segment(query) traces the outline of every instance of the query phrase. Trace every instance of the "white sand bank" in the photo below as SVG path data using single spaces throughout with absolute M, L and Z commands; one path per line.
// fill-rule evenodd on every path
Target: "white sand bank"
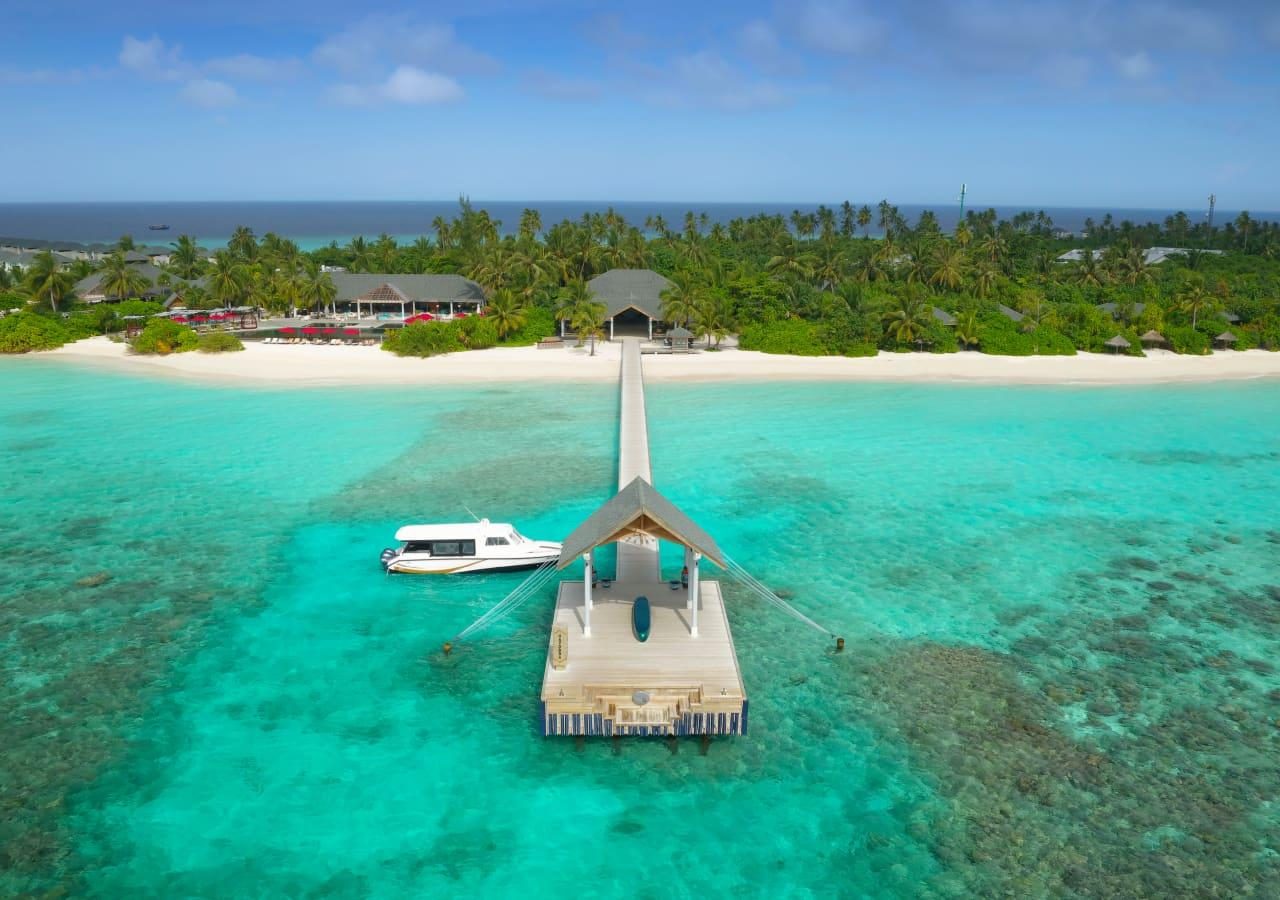
M 593 358 L 585 348 L 538 349 L 534 347 L 502 348 L 422 359 L 401 358 L 375 347 L 247 344 L 244 352 L 217 354 L 188 353 L 164 357 L 132 355 L 123 344 L 93 337 L 35 357 L 97 366 L 117 371 L 227 383 L 278 387 L 297 386 L 451 384 L 523 381 L 573 382 L 617 379 L 621 344 L 599 344 Z M 717 352 L 644 357 L 644 372 L 649 381 L 735 381 L 820 380 L 1045 384 L 1128 384 L 1232 380 L 1280 377 L 1280 354 L 1263 351 L 1220 351 L 1204 358 L 1156 352 L 1145 358 L 1092 354 L 1069 357 L 1002 357 L 971 353 L 945 354 L 881 354 L 875 358 L 797 357 L 727 349 Z

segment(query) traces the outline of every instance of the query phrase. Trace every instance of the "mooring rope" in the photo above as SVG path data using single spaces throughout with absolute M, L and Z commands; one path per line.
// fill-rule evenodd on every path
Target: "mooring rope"
M 503 619 L 537 594 L 556 573 L 555 561 L 551 561 L 540 566 L 505 597 L 455 636 L 454 641 L 459 641 Z
M 743 567 L 732 559 L 726 556 L 725 561 L 728 573 L 736 580 L 750 591 L 790 616 L 822 633 L 831 637 L 837 637 L 834 633 L 817 623 L 789 604 L 751 574 Z

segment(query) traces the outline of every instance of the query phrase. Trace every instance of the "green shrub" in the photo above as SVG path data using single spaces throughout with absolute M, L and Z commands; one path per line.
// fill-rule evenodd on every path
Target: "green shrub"
M 457 340 L 464 348 L 474 350 L 487 349 L 495 346 L 498 342 L 497 326 L 492 320 L 479 316 L 470 316 L 452 323 L 457 333 Z
M 61 319 L 27 312 L 8 315 L 0 320 L 0 353 L 21 353 L 54 349 L 72 341 L 74 337 Z
M 224 332 L 209 332 L 199 336 L 197 349 L 204 353 L 213 353 L 241 351 L 245 349 L 242 341 L 236 335 Z
M 1043 325 L 1030 332 L 1023 331 L 1021 323 L 1015 323 L 999 312 L 988 312 L 979 317 L 979 347 L 982 352 L 994 355 L 1025 356 L 1036 355 L 1076 355 L 1075 345 L 1062 333 Z
M 196 349 L 199 344 L 199 337 L 192 329 L 168 319 L 160 318 L 149 321 L 144 329 L 134 340 L 132 346 L 134 351 L 141 354 L 150 354 L 167 355 L 171 353 L 184 352 Z
M 384 339 L 382 349 L 404 356 L 428 357 L 465 349 L 458 339 L 458 330 L 453 322 L 416 322 L 398 330 L 389 332 Z
M 766 323 L 753 324 L 743 328 L 739 336 L 739 346 L 743 349 L 760 351 L 765 353 L 810 356 L 826 355 L 827 351 L 819 333 L 819 327 L 800 319 L 790 319 Z
M 536 344 L 544 337 L 555 335 L 558 330 L 552 311 L 539 307 L 531 307 L 526 310 L 524 325 L 499 343 L 505 346 L 519 346 Z

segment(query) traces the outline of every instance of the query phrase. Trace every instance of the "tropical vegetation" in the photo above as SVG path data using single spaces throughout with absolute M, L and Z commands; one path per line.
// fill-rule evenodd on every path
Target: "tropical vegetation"
M 1156 330 L 1177 353 L 1206 353 L 1220 333 L 1232 331 L 1238 348 L 1280 348 L 1280 223 L 1255 221 L 1247 212 L 1213 228 L 1180 212 L 1157 223 L 1089 219 L 1081 235 L 1064 234 L 1045 213 L 1022 213 L 1002 221 L 993 210 L 970 210 L 949 234 L 927 210 L 910 223 L 892 203 L 829 208 L 711 223 L 706 215 L 688 212 L 678 224 L 658 216 L 631 223 L 613 209 L 547 225 L 536 209 L 526 209 L 512 231 L 463 197 L 456 217 L 435 219 L 430 234 L 405 243 L 385 234 L 306 251 L 285 237 L 238 228 L 224 249 L 208 255 L 188 236 L 179 236 L 157 278 L 148 279 L 125 259 L 131 240 L 96 265 L 103 293 L 113 300 L 138 303 L 163 288 L 192 308 L 251 305 L 277 312 L 332 309 L 336 292 L 326 267 L 362 272 L 462 274 L 479 282 L 488 295 L 493 342 L 528 343 L 553 332 L 562 318 L 584 344 L 603 338 L 604 309 L 590 291 L 589 279 L 612 268 L 653 268 L 672 282 L 661 298 L 663 317 L 686 327 L 708 347 L 736 332 L 743 347 L 771 352 L 863 355 L 879 351 L 944 352 L 967 350 L 1006 354 L 1102 352 L 1117 333 L 1140 355 L 1143 335 Z M 87 310 L 74 300 L 70 272 L 45 253 L 27 270 L 0 282 L 1 296 L 37 315 L 62 319 L 71 335 L 120 329 L 121 316 Z M 386 343 L 395 352 L 432 352 L 490 344 L 490 337 L 439 322 L 408 327 Z M 1181 250 L 1155 265 L 1143 251 L 1158 245 Z M 1079 250 L 1077 260 L 1059 261 L 1068 250 Z

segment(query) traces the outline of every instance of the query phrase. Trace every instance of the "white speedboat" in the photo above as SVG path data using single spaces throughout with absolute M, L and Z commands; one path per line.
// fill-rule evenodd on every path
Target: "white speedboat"
M 421 574 L 464 574 L 506 572 L 532 568 L 557 560 L 561 551 L 561 544 L 556 542 L 533 541 L 522 536 L 509 523 L 493 523 L 484 519 L 477 522 L 456 524 L 408 525 L 397 530 L 394 538 L 401 543 L 398 548 L 386 548 L 381 555 L 382 563 L 387 572 Z

